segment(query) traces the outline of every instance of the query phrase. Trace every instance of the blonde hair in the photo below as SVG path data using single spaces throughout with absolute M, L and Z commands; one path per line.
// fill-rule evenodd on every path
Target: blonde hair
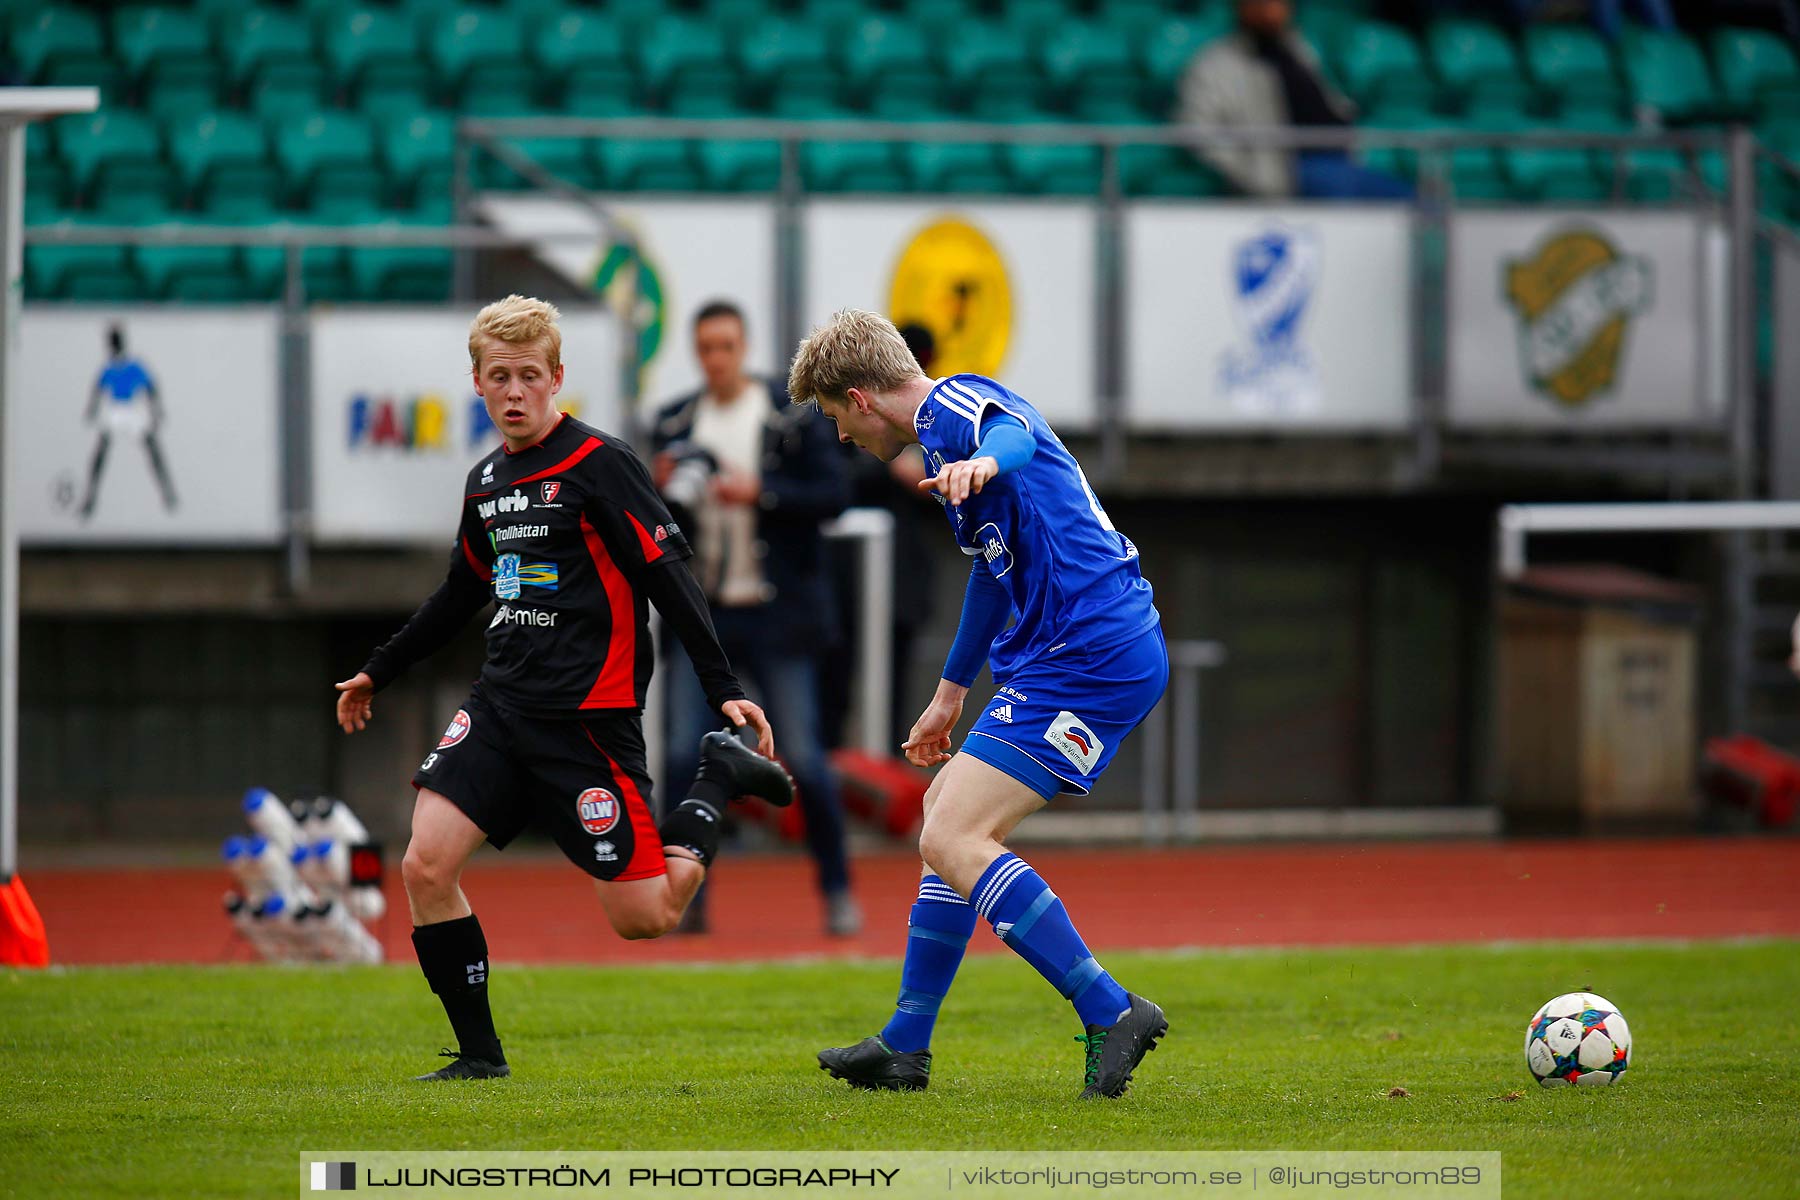
M 877 391 L 890 391 L 912 379 L 923 377 L 917 361 L 892 321 L 877 313 L 845 308 L 811 331 L 800 343 L 790 368 L 787 391 L 796 404 L 815 403 L 822 398 L 844 400 L 851 386 Z
M 474 369 L 480 371 L 482 346 L 487 338 L 517 345 L 542 346 L 546 352 L 550 371 L 554 373 L 560 365 L 561 334 L 557 323 L 560 314 L 555 306 L 542 300 L 511 294 L 504 299 L 489 304 L 476 315 L 469 328 L 469 352 Z

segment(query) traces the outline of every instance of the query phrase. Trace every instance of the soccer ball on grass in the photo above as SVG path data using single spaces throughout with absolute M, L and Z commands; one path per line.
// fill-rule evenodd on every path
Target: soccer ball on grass
M 1537 1011 L 1526 1030 L 1525 1057 L 1531 1073 L 1543 1087 L 1576 1085 L 1591 1086 L 1612 1084 L 1630 1066 L 1631 1038 L 1625 1018 L 1609 1000 L 1585 991 L 1556 996 Z

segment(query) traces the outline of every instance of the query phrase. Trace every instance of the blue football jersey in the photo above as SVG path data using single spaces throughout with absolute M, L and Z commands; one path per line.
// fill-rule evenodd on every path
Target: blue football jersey
M 1160 624 L 1150 585 L 1141 577 L 1137 547 L 1113 527 L 1077 463 L 1041 415 L 1027 402 L 1001 384 L 979 375 L 961 374 L 938 381 L 915 415 L 915 427 L 930 473 L 940 473 L 946 463 L 970 459 L 979 445 L 981 419 L 994 407 L 1023 421 L 1036 444 L 1034 455 L 1024 468 L 1000 475 L 956 507 L 935 491 L 964 553 L 980 557 L 1009 594 L 1017 620 L 994 641 L 989 660 L 995 679 L 1003 682 L 1021 666 L 1061 652 L 1097 650 L 1138 637 Z
M 135 360 L 124 360 L 110 363 L 103 371 L 97 384 L 111 402 L 125 404 L 134 400 L 138 393 L 150 386 L 150 378 L 144 368 Z

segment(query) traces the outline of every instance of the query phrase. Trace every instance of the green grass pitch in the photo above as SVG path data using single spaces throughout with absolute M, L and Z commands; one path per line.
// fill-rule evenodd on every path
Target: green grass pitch
M 968 961 L 940 1020 L 931 1091 L 913 1095 L 856 1093 L 815 1069 L 814 1050 L 873 1033 L 885 1019 L 898 983 L 895 963 L 872 962 L 630 969 L 497 966 L 491 988 L 515 1077 L 490 1084 L 421 1085 L 406 1077 L 434 1067 L 448 1028 L 415 967 L 292 969 L 254 967 L 85 969 L 0 973 L 0 1196 L 290 1195 L 301 1149 L 1334 1149 L 1501 1150 L 1507 1196 L 1793 1196 L 1800 1182 L 1800 944 L 1764 942 L 1679 945 L 1557 945 L 1106 955 L 1115 976 L 1165 1006 L 1173 1029 L 1120 1103 L 1076 1103 L 1082 1061 L 1072 1014 L 1025 965 L 1007 956 Z M 1523 1028 L 1551 995 L 1587 986 L 1620 1004 L 1635 1036 L 1633 1067 L 1615 1088 L 1539 1090 L 1523 1067 Z

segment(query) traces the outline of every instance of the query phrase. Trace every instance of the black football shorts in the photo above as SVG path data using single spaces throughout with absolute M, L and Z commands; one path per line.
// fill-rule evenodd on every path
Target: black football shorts
M 600 881 L 629 881 L 665 874 L 665 862 L 653 812 L 640 713 L 633 710 L 611 710 L 562 719 L 530 718 L 512 712 L 489 700 L 477 685 L 412 778 L 415 788 L 428 788 L 448 798 L 501 850 L 532 821 L 551 835 L 569 860 Z

